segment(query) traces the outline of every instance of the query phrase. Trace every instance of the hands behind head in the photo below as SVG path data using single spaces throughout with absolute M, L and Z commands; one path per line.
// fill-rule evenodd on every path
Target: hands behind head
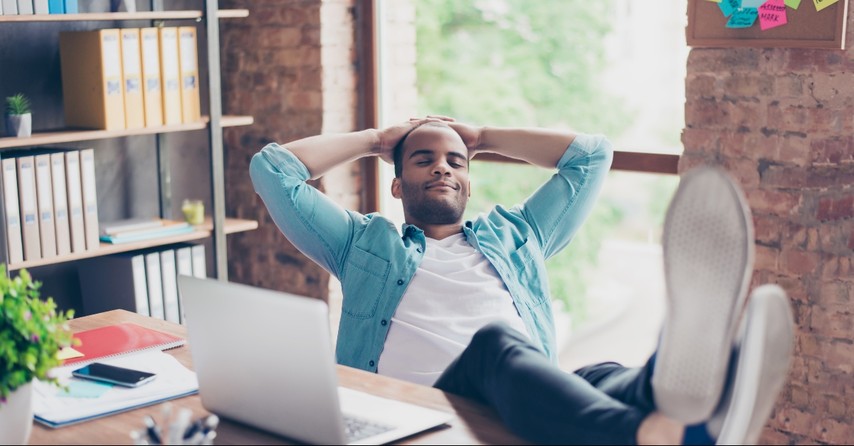
M 400 140 L 406 136 L 409 132 L 421 125 L 431 122 L 442 122 L 446 124 L 459 134 L 461 138 L 468 150 L 469 158 L 473 157 L 476 152 L 480 142 L 480 133 L 482 128 L 462 123 L 456 122 L 454 118 L 438 115 L 429 115 L 424 118 L 411 118 L 406 122 L 394 125 L 384 129 L 379 132 L 379 141 L 377 153 L 380 158 L 391 164 L 393 163 L 393 150 Z

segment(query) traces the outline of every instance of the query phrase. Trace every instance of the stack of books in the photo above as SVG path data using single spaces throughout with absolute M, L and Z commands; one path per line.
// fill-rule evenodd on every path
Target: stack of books
M 195 229 L 189 223 L 185 222 L 161 219 L 157 218 L 137 218 L 122 220 L 110 223 L 101 224 L 100 239 L 104 243 L 118 244 L 142 241 L 152 239 L 189 233 Z

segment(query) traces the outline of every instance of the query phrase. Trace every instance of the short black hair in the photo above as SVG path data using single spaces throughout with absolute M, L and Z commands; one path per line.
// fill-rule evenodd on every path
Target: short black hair
M 405 141 L 412 132 L 418 127 L 416 126 L 408 131 L 398 142 L 393 149 L 393 158 L 395 177 L 400 178 L 402 177 L 403 163 L 403 149 Z
M 394 166 L 395 178 L 402 178 L 403 162 L 403 148 L 406 140 L 411 133 L 423 125 L 431 125 L 448 128 L 453 130 L 451 127 L 444 123 L 440 122 L 427 122 L 416 126 L 409 130 L 398 142 L 394 147 L 392 153 Z

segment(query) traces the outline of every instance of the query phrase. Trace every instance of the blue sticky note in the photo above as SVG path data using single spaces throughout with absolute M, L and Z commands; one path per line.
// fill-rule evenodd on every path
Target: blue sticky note
M 725 17 L 729 17 L 737 10 L 741 7 L 741 0 L 722 0 L 718 5 L 722 12 Z
M 744 8 L 758 8 L 767 1 L 765 0 L 742 0 L 741 3 L 741 7 Z
M 92 381 L 78 380 L 73 379 L 69 381 L 67 390 L 60 390 L 58 396 L 62 397 L 85 398 L 98 398 L 114 386 L 111 384 Z
M 754 8 L 741 8 L 743 9 L 736 10 L 730 18 L 726 25 L 727 28 L 747 28 L 753 25 L 756 21 L 758 17 L 758 9 Z

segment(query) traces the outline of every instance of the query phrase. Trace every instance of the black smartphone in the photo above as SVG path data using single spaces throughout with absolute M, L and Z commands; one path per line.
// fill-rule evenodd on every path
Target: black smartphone
M 137 387 L 153 380 L 157 376 L 153 373 L 126 368 L 119 367 L 95 362 L 73 371 L 72 375 L 79 378 L 105 382 L 127 387 Z

